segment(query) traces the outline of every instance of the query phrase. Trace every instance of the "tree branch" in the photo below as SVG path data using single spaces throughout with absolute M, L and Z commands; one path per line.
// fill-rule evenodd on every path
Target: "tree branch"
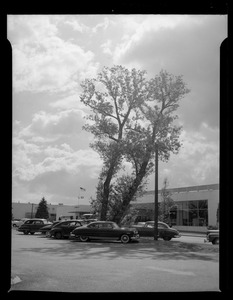
M 92 105 L 88 103 L 86 104 L 95 111 L 98 111 L 100 113 L 106 115 L 104 116 L 108 116 L 113 118 L 117 120 L 119 119 L 115 116 L 109 113 L 108 113 L 105 111 Z

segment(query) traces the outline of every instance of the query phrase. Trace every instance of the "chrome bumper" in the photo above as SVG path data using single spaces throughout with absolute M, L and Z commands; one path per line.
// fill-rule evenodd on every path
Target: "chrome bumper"
M 139 234 L 135 235 L 130 238 L 133 240 L 138 240 L 140 238 Z
M 179 235 L 176 235 L 172 238 L 180 238 L 181 236 L 181 234 L 177 234 Z

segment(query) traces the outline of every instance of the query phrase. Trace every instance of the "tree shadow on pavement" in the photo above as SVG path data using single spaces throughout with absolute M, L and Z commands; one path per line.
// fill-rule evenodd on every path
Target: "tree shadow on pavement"
M 110 260 L 115 258 L 134 259 L 143 259 L 145 258 L 167 260 L 165 259 L 182 260 L 192 260 L 215 261 L 217 262 L 219 258 L 219 248 L 212 245 L 188 243 L 176 241 L 166 241 L 160 240 L 156 241 L 147 239 L 142 239 L 142 241 L 123 244 L 118 241 L 103 241 L 93 240 L 86 242 L 81 242 L 75 239 L 63 240 L 56 240 L 48 237 L 49 244 L 48 242 L 41 247 L 21 248 L 19 251 L 41 253 L 54 256 L 55 255 L 60 258 L 64 256 L 71 259 L 90 259 L 88 258 L 99 259 L 106 258 Z

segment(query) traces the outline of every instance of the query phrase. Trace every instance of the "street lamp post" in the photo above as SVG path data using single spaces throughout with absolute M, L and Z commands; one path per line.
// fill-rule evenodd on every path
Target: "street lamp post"
M 155 152 L 155 190 L 154 207 L 154 240 L 158 240 L 158 145 L 156 145 Z

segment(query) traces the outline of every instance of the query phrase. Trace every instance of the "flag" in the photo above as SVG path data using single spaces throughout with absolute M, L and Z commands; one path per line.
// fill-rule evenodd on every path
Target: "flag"
M 87 190 L 81 187 L 80 188 L 81 190 L 85 191 Z

